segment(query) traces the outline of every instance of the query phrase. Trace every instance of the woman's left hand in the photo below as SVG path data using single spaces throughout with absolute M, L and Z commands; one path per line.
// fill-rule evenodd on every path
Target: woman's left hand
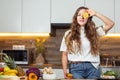
M 93 9 L 88 9 L 88 12 L 90 16 L 95 16 L 96 15 L 96 11 L 92 10 Z

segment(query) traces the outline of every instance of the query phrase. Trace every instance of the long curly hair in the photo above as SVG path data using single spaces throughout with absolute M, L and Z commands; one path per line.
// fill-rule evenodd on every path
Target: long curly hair
M 81 35 L 80 31 L 81 27 L 78 23 L 77 20 L 78 12 L 82 9 L 89 9 L 87 7 L 81 6 L 83 7 L 79 7 L 76 11 L 73 17 L 73 20 L 71 25 L 70 32 L 66 35 L 65 40 L 67 46 L 67 50 L 71 52 L 75 52 L 73 48 L 73 42 L 75 42 L 77 46 L 79 52 L 81 49 L 81 40 L 80 35 Z M 91 50 L 92 55 L 98 55 L 99 47 L 99 39 L 98 34 L 95 27 L 95 23 L 92 21 L 92 17 L 89 17 L 87 23 L 85 25 L 85 32 L 86 36 L 90 42 Z

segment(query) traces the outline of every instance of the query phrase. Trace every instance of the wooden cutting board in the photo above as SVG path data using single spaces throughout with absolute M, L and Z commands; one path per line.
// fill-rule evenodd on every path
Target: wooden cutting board
M 27 80 L 27 77 L 25 76 L 18 77 L 16 76 L 5 76 L 3 75 L 0 79 L 1 80 Z

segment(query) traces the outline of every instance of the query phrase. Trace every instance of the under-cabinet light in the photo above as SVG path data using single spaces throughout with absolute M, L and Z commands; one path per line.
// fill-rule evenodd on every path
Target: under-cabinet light
M 0 33 L 0 36 L 49 36 L 49 33 Z
M 119 36 L 120 38 L 120 33 L 109 33 L 106 35 L 104 36 L 114 36 L 112 37 L 116 36 Z

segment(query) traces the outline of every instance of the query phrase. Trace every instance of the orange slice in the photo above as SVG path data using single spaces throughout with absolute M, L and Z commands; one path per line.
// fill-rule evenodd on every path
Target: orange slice
M 83 18 L 85 19 L 89 17 L 89 14 L 86 12 L 83 13 Z
M 73 75 L 71 73 L 67 73 L 67 77 L 71 79 L 72 79 Z

